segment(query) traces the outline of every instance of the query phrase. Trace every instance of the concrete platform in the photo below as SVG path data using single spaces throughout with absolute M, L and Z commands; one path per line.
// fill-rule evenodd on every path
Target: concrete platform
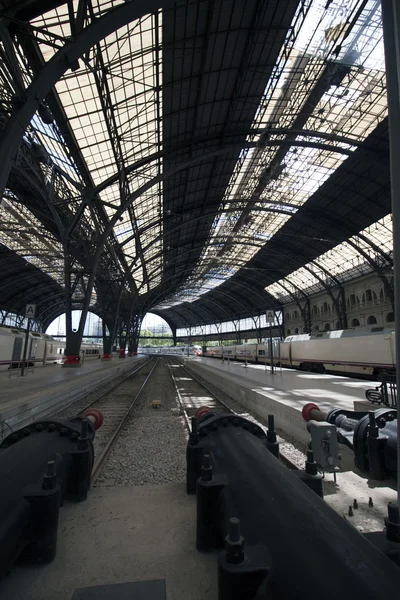
M 98 487 L 91 491 L 86 502 L 77 504 L 67 504 L 61 509 L 57 555 L 53 564 L 37 567 L 14 567 L 9 576 L 0 582 L 0 595 L 3 600 L 71 600 L 74 590 L 81 587 L 157 579 L 165 579 L 168 600 L 217 600 L 217 554 L 200 554 L 195 547 L 196 509 L 196 496 L 187 496 L 184 483 L 130 487 Z
M 29 373 L 25 377 L 9 378 L 6 372 L 0 374 L 1 397 L 0 404 L 0 422 L 4 422 L 12 428 L 24 425 L 59 408 L 67 406 L 72 402 L 82 398 L 101 385 L 140 365 L 147 357 L 141 355 L 122 359 L 114 358 L 108 362 L 95 359 L 87 360 L 80 369 L 64 369 L 59 365 L 50 365 L 36 368 L 33 376 Z
M 275 414 L 276 426 L 305 445 L 310 438 L 301 414 L 302 407 L 309 402 L 314 402 L 322 409 L 335 407 L 354 411 L 354 402 L 365 400 L 365 390 L 375 386 L 379 383 L 333 375 L 308 373 L 287 369 L 278 369 L 275 374 L 271 374 L 268 366 L 251 364 L 245 367 L 244 363 L 203 357 L 192 357 L 185 360 L 186 367 L 194 371 L 238 401 L 254 413 L 266 419 L 269 414 Z M 368 409 L 374 410 L 372 403 Z

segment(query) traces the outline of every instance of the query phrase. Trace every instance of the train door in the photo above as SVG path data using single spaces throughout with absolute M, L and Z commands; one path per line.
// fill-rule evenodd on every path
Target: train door
M 30 341 L 29 358 L 29 360 L 33 360 L 33 362 L 36 358 L 36 356 L 38 344 L 37 340 L 36 340 L 32 338 Z
M 14 344 L 13 349 L 12 356 L 11 360 L 14 362 L 15 361 L 20 361 L 21 357 L 23 342 L 23 338 L 21 337 L 16 337 L 14 340 Z

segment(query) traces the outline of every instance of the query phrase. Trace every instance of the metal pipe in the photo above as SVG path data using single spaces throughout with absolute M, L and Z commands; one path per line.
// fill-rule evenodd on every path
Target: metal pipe
M 400 332 L 399 328 L 400 320 L 400 171 L 399 167 L 400 161 L 400 36 L 400 10 L 397 4 L 397 0 L 381 0 L 386 70 L 389 123 L 390 161 L 391 192 L 392 204 L 393 232 L 394 280 L 395 304 L 395 338 L 396 360 L 396 377 L 397 389 L 400 389 Z M 397 470 L 398 492 L 398 504 L 400 504 L 400 428 L 397 430 Z

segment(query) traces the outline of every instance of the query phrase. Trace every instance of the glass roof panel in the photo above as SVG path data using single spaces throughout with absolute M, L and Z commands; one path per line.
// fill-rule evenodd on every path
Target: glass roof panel
M 0 242 L 51 277 L 60 285 L 64 287 L 64 264 L 62 246 L 44 227 L 25 206 L 24 206 L 7 190 L 0 204 L 0 219 L 1 223 L 0 236 Z
M 254 133 L 247 140 L 258 142 L 258 147 L 242 151 L 226 191 L 222 207 L 215 220 L 211 235 L 196 269 L 190 279 L 171 299 L 172 305 L 185 301 L 193 301 L 234 274 L 259 251 L 258 244 L 249 244 L 245 247 L 237 242 L 244 236 L 265 242 L 276 234 L 283 225 L 332 174 L 387 115 L 380 0 L 349 0 L 346 4 L 321 0 L 315 0 L 305 15 L 296 15 L 293 26 L 266 89 L 253 124 Z M 218 269 L 218 277 L 213 276 L 214 269 Z M 358 18 L 357 11 L 365 5 Z M 309 274 L 302 273 L 308 281 Z
M 281 302 L 286 302 L 295 297 L 300 297 L 325 290 L 323 283 L 330 286 L 341 283 L 373 271 L 375 265 L 384 269 L 391 269 L 392 262 L 393 236 L 391 215 L 388 215 L 371 226 L 325 253 L 304 267 L 297 270 L 281 280 L 266 287 L 265 290 Z
M 133 163 L 161 150 L 162 129 L 160 84 L 162 76 L 161 36 L 162 19 L 161 12 L 145 16 L 121 28 L 104 39 L 79 60 L 79 69 L 67 72 L 56 85 L 56 89 L 94 184 L 98 185 L 116 174 L 120 173 L 120 181 L 101 191 L 100 198 L 106 203 L 105 210 L 110 218 L 114 215 L 113 205 L 118 206 L 125 195 L 136 191 L 154 177 L 160 174 L 162 162 L 158 160 L 131 174 L 124 176 L 125 170 Z M 135 271 L 135 279 L 141 294 L 159 284 L 162 267 L 162 188 L 159 184 L 141 195 L 123 217 L 123 225 L 119 223 L 115 228 L 115 235 L 128 260 L 141 263 L 141 269 Z M 57 49 L 57 38 L 71 36 L 67 4 L 31 21 L 36 30 L 37 43 L 47 61 Z M 40 119 L 36 118 L 33 124 L 43 144 L 52 156 L 67 169 L 67 161 L 59 148 L 53 149 L 54 141 Z M 152 243 L 159 254 L 159 268 L 147 285 L 142 285 L 147 276 L 145 266 Z M 87 18 L 88 23 L 121 2 L 103 2 L 99 0 L 93 4 Z M 142 240 L 138 231 L 144 222 L 155 223 L 154 227 L 147 228 Z M 146 246 L 149 250 L 142 252 L 141 246 Z M 77 0 L 73 3 L 76 10 Z

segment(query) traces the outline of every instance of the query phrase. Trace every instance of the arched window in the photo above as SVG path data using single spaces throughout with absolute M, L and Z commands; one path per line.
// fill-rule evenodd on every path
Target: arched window
M 395 318 L 394 320 L 394 314 L 393 312 L 389 312 L 388 314 L 387 312 L 386 318 L 386 322 L 389 323 L 394 322 Z
M 356 327 L 360 326 L 360 323 L 358 319 L 357 318 L 353 318 L 355 319 L 352 319 L 351 323 L 351 327 Z
M 295 328 L 294 332 L 295 334 L 299 334 L 299 329 L 297 328 Z
M 322 306 L 321 314 L 330 314 L 331 310 L 331 308 L 328 302 L 324 302 Z
M 287 329 L 287 336 L 291 335 L 291 330 L 289 329 Z
M 330 331 L 331 327 L 330 329 L 330 325 L 329 323 L 325 323 L 324 327 L 324 331 Z
M 299 313 L 296 309 L 293 314 L 293 316 L 294 320 L 298 320 L 299 318 Z
M 354 307 L 359 305 L 360 303 L 359 297 L 355 294 L 353 292 L 348 298 L 347 303 L 349 307 Z
M 319 315 L 320 311 L 319 312 L 319 307 L 315 305 L 312 308 L 312 314 L 315 315 Z
M 367 324 L 370 325 L 372 325 L 377 324 L 377 320 L 375 316 L 371 315 L 370 315 L 367 320 Z
M 340 325 L 339 321 L 336 321 L 336 326 L 335 324 L 336 329 L 340 329 Z
M 374 302 L 377 300 L 377 296 L 375 291 L 371 289 L 367 289 L 363 295 L 363 302 L 365 302 L 369 303 Z
M 385 298 L 385 295 L 383 285 L 380 289 L 379 296 L 379 297 L 382 302 Z
M 291 313 L 289 312 L 287 313 L 286 314 L 286 321 L 289 322 L 291 321 Z

